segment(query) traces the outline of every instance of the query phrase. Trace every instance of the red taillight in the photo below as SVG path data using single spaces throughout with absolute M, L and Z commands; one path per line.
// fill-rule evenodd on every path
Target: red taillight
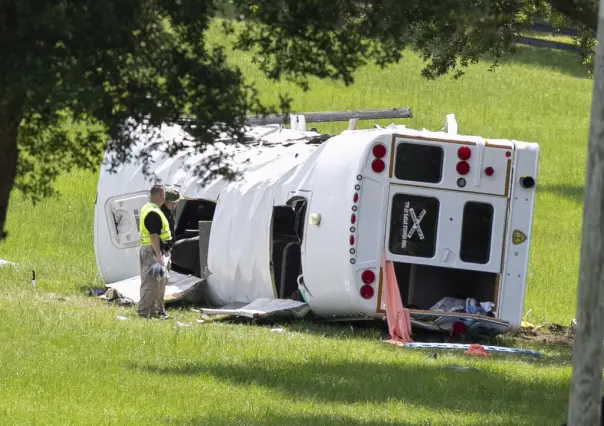
M 355 193 L 353 197 L 353 202 L 356 203 L 358 202 L 359 197 L 358 193 Z
M 468 173 L 469 173 L 470 168 L 469 163 L 468 163 L 465 161 L 461 161 L 459 162 L 458 162 L 456 167 L 457 173 L 462 174 L 460 175 L 465 175 Z
M 360 289 L 360 294 L 362 298 L 368 299 L 372 298 L 374 294 L 374 290 L 372 286 L 368 285 L 363 285 Z
M 494 169 L 492 167 L 489 167 L 485 168 L 485 174 L 488 176 L 492 176 L 494 173 Z
M 458 158 L 461 160 L 468 160 L 471 156 L 471 150 L 470 148 L 466 146 L 463 146 L 458 149 Z
M 507 151 L 505 155 L 507 156 L 505 157 L 509 157 L 507 158 L 511 157 L 512 153 L 509 151 Z
M 375 280 L 375 275 L 373 271 L 369 270 L 365 270 L 361 275 L 361 280 L 362 278 L 363 283 L 368 284 L 373 283 Z
M 354 224 L 355 224 L 356 220 L 356 215 L 353 213 L 351 216 L 351 223 Z
M 371 165 L 372 170 L 376 173 L 381 173 L 385 168 L 385 164 L 380 158 L 373 160 L 373 161 Z
M 354 245 L 355 239 L 353 235 L 351 235 L 350 238 L 350 244 L 351 246 Z
M 377 158 L 381 158 L 385 156 L 387 151 L 386 147 L 385 146 L 381 144 L 378 144 L 374 146 L 372 151 L 373 155 Z

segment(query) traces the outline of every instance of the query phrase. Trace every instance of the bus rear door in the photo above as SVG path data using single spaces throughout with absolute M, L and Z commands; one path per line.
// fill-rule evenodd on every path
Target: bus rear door
M 462 319 L 469 326 L 479 326 L 502 331 L 507 328 L 507 322 L 498 320 L 496 311 L 508 213 L 509 190 L 513 144 L 490 146 L 479 138 L 469 138 L 465 140 L 444 140 L 395 135 L 392 140 L 388 213 L 386 220 L 386 256 L 394 265 L 403 304 L 411 309 L 415 323 L 426 324 L 426 328 L 448 328 L 454 321 Z M 479 310 L 484 315 L 475 315 L 472 306 L 462 310 L 462 303 L 473 298 L 479 306 L 496 307 L 490 313 Z M 450 312 L 435 316 L 433 311 L 446 311 Z

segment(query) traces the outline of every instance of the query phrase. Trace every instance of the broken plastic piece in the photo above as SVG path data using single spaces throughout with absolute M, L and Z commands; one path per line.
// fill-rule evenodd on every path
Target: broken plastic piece
M 534 329 L 536 328 L 535 325 L 527 321 L 523 320 L 521 322 L 521 327 L 523 328 Z

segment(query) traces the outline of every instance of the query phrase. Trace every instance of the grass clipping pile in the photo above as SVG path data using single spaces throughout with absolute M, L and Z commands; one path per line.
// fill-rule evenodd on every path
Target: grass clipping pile
M 539 344 L 548 345 L 572 346 L 576 328 L 576 321 L 572 320 L 571 324 L 567 327 L 559 324 L 553 323 L 538 326 L 522 321 L 522 327 L 509 336 L 522 340 L 532 341 Z

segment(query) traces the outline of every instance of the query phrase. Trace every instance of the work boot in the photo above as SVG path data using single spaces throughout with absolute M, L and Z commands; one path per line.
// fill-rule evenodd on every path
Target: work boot
M 159 314 L 159 318 L 162 319 L 171 319 L 175 317 L 169 315 L 165 312 L 163 312 Z

